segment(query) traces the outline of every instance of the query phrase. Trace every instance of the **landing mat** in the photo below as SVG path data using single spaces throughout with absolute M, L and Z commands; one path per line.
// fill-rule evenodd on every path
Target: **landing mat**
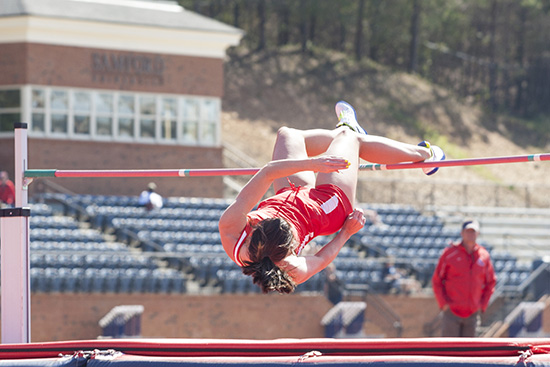
M 320 366 L 473 366 L 541 366 L 550 367 L 550 338 L 428 338 L 394 339 L 323 339 L 230 340 L 218 339 L 112 339 L 0 345 L 0 366 L 49 366 L 102 367 L 135 367 L 146 365 L 151 367 L 174 366 L 286 366 L 305 363 Z

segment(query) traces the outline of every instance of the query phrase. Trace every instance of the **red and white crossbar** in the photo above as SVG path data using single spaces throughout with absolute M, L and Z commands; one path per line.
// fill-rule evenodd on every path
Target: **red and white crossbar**
M 219 169 L 170 169 L 112 170 L 72 170 L 40 169 L 26 170 L 24 174 L 25 178 L 52 177 L 143 177 L 191 177 L 224 176 L 253 175 L 258 172 L 259 168 L 221 168 Z M 546 161 L 550 161 L 550 153 L 511 156 L 480 158 L 456 159 L 433 162 L 417 162 L 390 164 L 361 164 L 359 170 L 390 170 L 409 169 L 429 167 L 447 167 L 497 164 L 527 162 Z
M 363 164 L 358 167 L 362 170 L 393 170 L 418 168 L 435 167 L 451 167 L 462 166 L 485 165 L 527 162 L 546 161 L 550 161 L 550 153 L 543 153 L 539 154 L 522 155 L 510 156 L 477 158 L 459 159 L 455 159 L 433 162 L 426 162 L 387 164 Z

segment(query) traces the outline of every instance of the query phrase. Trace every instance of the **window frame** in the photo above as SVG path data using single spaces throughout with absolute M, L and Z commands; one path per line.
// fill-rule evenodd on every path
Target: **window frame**
M 21 121 L 13 121 L 13 123 L 20 122 L 22 122 L 24 117 L 23 114 L 23 97 L 20 92 L 19 100 L 21 105 L 18 107 L 4 107 L 0 105 L 0 114 L 18 114 L 19 116 L 19 120 Z M 15 91 L 20 89 L 20 87 L 16 86 L 5 86 L 0 89 L 0 90 L 5 91 Z M 4 134 L 7 132 L 3 131 L 0 131 L 0 134 Z
M 219 147 L 221 143 L 221 98 L 213 97 L 186 95 L 96 89 L 33 85 L 13 86 L 0 86 L 0 90 L 20 90 L 21 95 L 20 100 L 22 105 L 18 108 L 10 108 L 9 110 L 17 110 L 21 118 L 21 122 L 29 122 L 29 137 L 35 137 L 57 139 L 103 141 L 113 141 L 127 143 L 137 143 L 170 145 Z M 75 93 L 89 93 L 91 104 L 89 134 L 82 134 L 74 132 L 75 124 L 75 115 L 82 115 L 81 111 L 75 111 Z M 67 92 L 67 132 L 52 132 L 52 114 L 62 110 L 54 110 L 51 105 L 51 99 L 54 92 Z M 96 104 L 100 94 L 111 94 L 111 115 L 112 123 L 110 135 L 99 135 L 97 131 L 97 119 L 100 115 L 104 117 L 110 115 L 103 113 L 98 113 Z M 154 137 L 141 137 L 140 124 L 142 114 L 140 101 L 145 98 L 153 98 L 155 105 L 155 114 L 147 117 L 154 117 Z M 134 108 L 132 118 L 133 136 L 121 135 L 119 129 L 119 118 L 129 118 L 129 114 L 119 114 L 119 103 L 121 96 L 128 97 L 133 97 Z M 163 110 L 163 99 L 175 100 L 175 116 L 171 121 L 175 121 L 176 137 L 170 139 L 162 137 Z M 183 127 L 186 122 L 185 105 L 190 102 L 198 105 L 197 128 L 195 140 L 185 140 L 183 134 Z M 33 131 L 32 115 L 36 113 L 44 114 L 44 131 Z M 41 90 L 44 94 L 44 107 L 36 108 L 32 106 L 33 90 Z M 212 134 L 205 138 L 203 134 L 206 129 L 212 129 Z M 2 131 L 0 136 L 10 136 L 14 132 Z M 0 109 L 0 113 L 9 109 Z M 209 119 L 210 115 L 215 118 Z

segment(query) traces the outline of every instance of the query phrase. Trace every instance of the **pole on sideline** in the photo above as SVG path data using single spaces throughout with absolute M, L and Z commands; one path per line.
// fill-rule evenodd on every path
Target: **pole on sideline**
M 1 286 L 1 331 L 2 343 L 29 343 L 31 334 L 30 327 L 31 320 L 30 315 L 30 265 L 29 256 L 30 228 L 29 224 L 30 210 L 28 206 L 28 187 L 25 183 L 24 173 L 26 169 L 28 152 L 27 147 L 27 123 L 22 123 L 14 123 L 15 149 L 15 208 L 0 208 L 0 241 L 2 245 L 0 250 L 1 258 L 0 276 Z

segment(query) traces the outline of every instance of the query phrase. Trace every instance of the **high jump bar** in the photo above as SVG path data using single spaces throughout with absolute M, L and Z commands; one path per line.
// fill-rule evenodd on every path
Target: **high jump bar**
M 24 177 L 28 178 L 49 177 L 132 177 L 189 177 L 224 176 L 253 175 L 259 171 L 259 168 L 216 168 L 212 169 L 151 169 L 129 170 L 68 170 L 46 169 L 32 169 L 24 171 Z M 375 171 L 409 169 L 431 167 L 446 167 L 465 166 L 498 164 L 527 162 L 550 161 L 550 153 L 510 156 L 477 158 L 457 159 L 433 162 L 417 162 L 390 164 L 360 164 L 359 170 L 370 170 Z

